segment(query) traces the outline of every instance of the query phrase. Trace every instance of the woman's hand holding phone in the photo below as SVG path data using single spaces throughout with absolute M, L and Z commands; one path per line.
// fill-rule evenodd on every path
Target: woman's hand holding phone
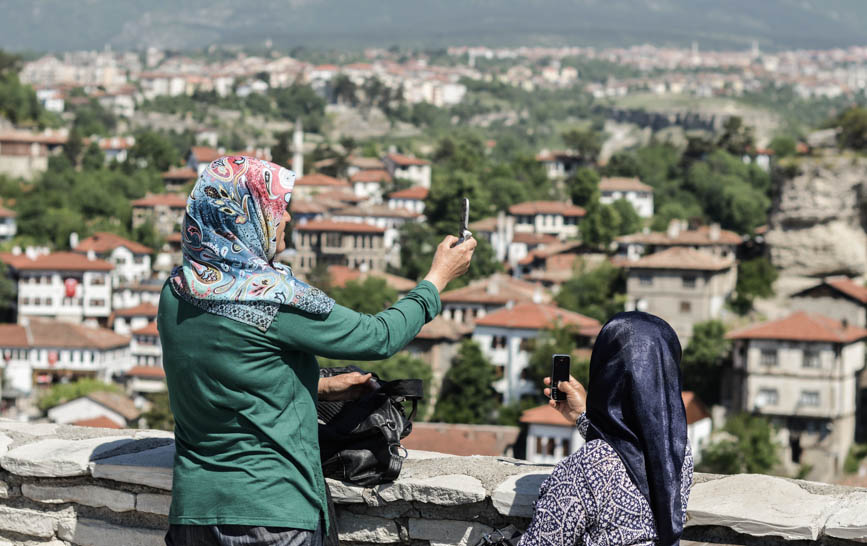
M 578 418 L 586 409 L 586 390 L 582 384 L 570 375 L 568 381 L 561 381 L 557 387 L 561 392 L 566 394 L 566 399 L 558 401 L 553 400 L 549 400 L 549 405 L 558 410 L 568 421 L 575 422 Z M 551 397 L 551 377 L 545 377 L 543 381 L 547 387 L 544 390 L 545 396 Z

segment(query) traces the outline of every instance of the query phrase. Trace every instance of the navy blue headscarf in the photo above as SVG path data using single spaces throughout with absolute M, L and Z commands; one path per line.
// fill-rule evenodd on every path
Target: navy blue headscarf
M 661 546 L 678 545 L 683 529 L 683 512 L 681 496 L 681 474 L 687 441 L 686 415 L 681 395 L 681 345 L 672 327 L 659 317 L 641 312 L 619 313 L 605 324 L 596 340 L 591 357 L 587 407 L 587 414 L 590 424 L 586 440 L 603 439 L 618 453 L 632 481 L 650 504 L 656 523 L 658 542 Z

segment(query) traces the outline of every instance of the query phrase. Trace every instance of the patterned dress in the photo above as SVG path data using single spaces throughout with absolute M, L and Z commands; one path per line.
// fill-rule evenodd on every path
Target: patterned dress
M 653 546 L 657 538 L 654 519 L 649 503 L 632 482 L 623 463 L 614 449 L 604 440 L 597 439 L 587 443 L 576 452 L 560 462 L 542 485 L 531 524 L 521 539 L 520 546 L 571 546 L 575 545 L 596 546 L 613 546 L 618 545 Z M 688 443 L 682 468 L 681 496 L 685 523 L 688 498 L 693 476 L 693 457 Z M 582 413 L 577 422 L 580 434 L 585 437 L 590 421 Z

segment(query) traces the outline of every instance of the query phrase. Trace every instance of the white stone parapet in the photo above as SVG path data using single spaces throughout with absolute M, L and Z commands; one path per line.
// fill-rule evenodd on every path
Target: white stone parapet
M 0 544 L 117 546 L 126 545 L 163 545 L 171 496 L 174 443 L 171 435 L 162 431 L 98 429 L 60 425 L 29 424 L 0 420 Z M 523 530 L 529 522 L 540 486 L 553 467 L 500 457 L 459 457 L 437 453 L 411 451 L 397 482 L 367 488 L 327 479 L 336 507 L 341 545 L 401 544 L 418 546 L 475 545 L 485 533 L 511 525 Z M 694 546 L 705 543 L 737 545 L 763 544 L 811 543 L 841 545 L 867 542 L 867 490 L 758 475 L 725 476 L 697 474 L 688 509 L 688 521 L 682 544 Z

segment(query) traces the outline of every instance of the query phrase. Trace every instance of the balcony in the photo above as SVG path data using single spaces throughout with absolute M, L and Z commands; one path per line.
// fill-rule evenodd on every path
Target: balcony
M 148 430 L 112 430 L 0 420 L 0 466 L 3 472 L 0 500 L 0 536 L 16 543 L 63 541 L 75 544 L 115 546 L 119 544 L 162 545 L 169 511 L 174 445 L 172 433 Z M 504 457 L 461 457 L 429 452 L 411 452 L 398 481 L 370 488 L 327 480 L 336 504 L 341 545 L 398 544 L 435 544 L 474 545 L 485 532 L 511 524 L 521 529 L 528 525 L 540 485 L 553 468 Z M 689 504 L 684 546 L 709 542 L 739 545 L 817 542 L 838 545 L 862 543 L 867 535 L 867 490 L 758 475 L 728 476 L 697 474 Z

